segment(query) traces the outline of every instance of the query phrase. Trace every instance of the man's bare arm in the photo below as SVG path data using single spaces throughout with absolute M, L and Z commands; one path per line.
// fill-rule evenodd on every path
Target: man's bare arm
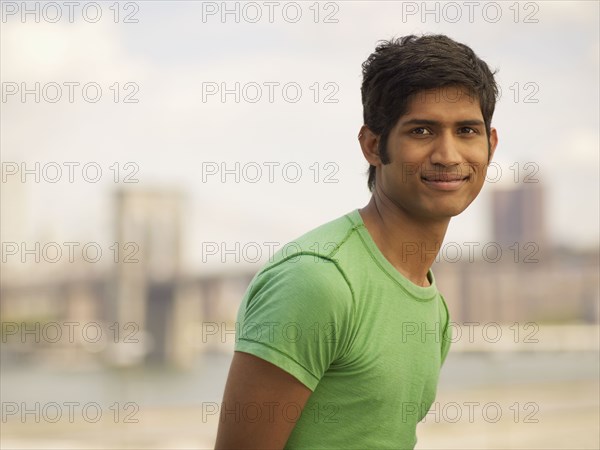
M 229 373 L 225 389 L 215 447 L 216 450 L 227 449 L 283 449 L 295 424 L 296 417 L 286 417 L 286 411 L 289 416 L 298 415 L 305 405 L 312 391 L 291 375 L 274 365 L 248 353 L 235 352 Z

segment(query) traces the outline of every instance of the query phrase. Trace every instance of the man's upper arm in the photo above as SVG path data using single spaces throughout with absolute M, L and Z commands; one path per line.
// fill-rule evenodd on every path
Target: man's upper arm
M 311 390 L 291 375 L 272 364 L 248 353 L 235 352 L 228 378 L 222 403 L 218 433 L 215 449 L 279 449 L 283 448 L 306 402 L 311 394 Z
M 351 290 L 335 264 L 328 260 L 302 255 L 291 261 L 286 261 L 261 273 L 253 282 L 240 306 L 236 328 L 236 350 L 226 388 L 218 438 L 219 448 L 243 444 L 242 448 L 283 448 L 307 400 L 332 362 L 342 357 L 348 347 L 353 299 Z M 236 423 L 233 408 L 239 408 L 240 412 Z M 261 410 L 256 413 L 256 404 Z

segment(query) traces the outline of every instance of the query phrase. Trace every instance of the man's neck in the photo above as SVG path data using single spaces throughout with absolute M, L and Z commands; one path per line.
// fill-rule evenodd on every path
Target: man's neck
M 450 219 L 445 219 L 437 221 L 425 221 L 418 218 L 410 217 L 396 205 L 373 195 L 368 205 L 359 210 L 365 226 L 379 249 L 389 262 L 403 275 L 416 285 L 423 286 L 430 286 L 427 274 L 435 259 L 442 244 Z

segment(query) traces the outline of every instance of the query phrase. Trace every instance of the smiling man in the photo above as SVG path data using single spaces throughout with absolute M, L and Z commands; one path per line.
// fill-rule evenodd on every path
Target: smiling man
M 362 95 L 364 123 L 358 136 L 362 151 L 370 166 L 368 184 L 373 196 L 367 205 L 312 230 L 284 247 L 252 280 L 238 312 L 235 352 L 223 398 L 216 448 L 387 448 L 394 449 L 415 448 L 417 426 L 434 402 L 439 372 L 449 350 L 449 314 L 444 300 L 437 288 L 431 267 L 443 241 L 450 219 L 465 210 L 480 192 L 498 139 L 491 123 L 498 89 L 488 66 L 468 47 L 442 35 L 408 36 L 380 44 L 363 65 Z

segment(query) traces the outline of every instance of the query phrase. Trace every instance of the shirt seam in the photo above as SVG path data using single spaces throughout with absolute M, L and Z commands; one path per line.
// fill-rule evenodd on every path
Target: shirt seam
M 308 374 L 318 383 L 321 380 L 308 369 L 303 365 L 287 354 L 276 348 L 262 342 L 249 339 L 245 338 L 239 338 L 239 341 L 244 341 L 250 343 L 259 345 L 275 352 L 283 356 L 294 363 L 301 368 Z
M 334 258 L 314 252 L 306 251 L 300 251 L 287 256 L 269 267 L 263 270 L 263 274 L 294 257 L 303 255 L 314 256 L 333 263 L 337 270 L 344 280 L 351 293 L 352 303 L 348 320 L 349 320 L 348 335 L 346 342 L 345 348 L 340 350 L 339 354 L 336 354 L 334 360 L 341 359 L 351 351 L 355 329 L 357 324 L 354 321 L 357 316 L 357 303 L 355 291 L 347 275 Z M 332 253 L 336 251 L 347 239 L 353 230 L 350 230 L 336 249 L 332 250 Z

